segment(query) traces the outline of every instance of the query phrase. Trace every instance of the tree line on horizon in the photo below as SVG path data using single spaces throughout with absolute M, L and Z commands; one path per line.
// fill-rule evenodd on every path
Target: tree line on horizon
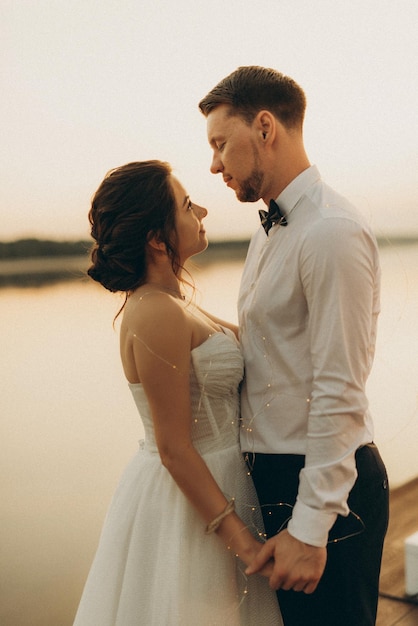
M 48 240 L 33 238 L 27 238 L 14 241 L 6 242 L 0 242 L 0 259 L 28 258 L 37 257 L 77 256 L 81 256 L 87 254 L 91 247 L 91 242 L 83 240 L 73 241 L 62 241 Z
M 0 260 L 30 258 L 69 256 L 82 256 L 88 254 L 92 245 L 92 241 L 87 240 L 69 241 L 62 241 L 45 239 L 29 238 L 6 242 L 0 242 Z M 240 251 L 248 246 L 248 240 L 234 240 L 230 241 L 211 241 L 209 246 L 211 251 Z
M 14 241 L 4 242 L 0 242 L 0 260 L 13 259 L 45 257 L 80 256 L 87 255 L 92 245 L 92 240 L 63 241 L 46 239 L 30 238 L 23 238 Z M 227 240 L 211 241 L 209 245 L 208 253 L 214 252 L 235 253 L 245 252 L 248 246 L 249 240 Z M 379 246 L 396 245 L 415 243 L 418 241 L 418 236 L 410 235 L 412 236 L 390 236 L 378 238 Z

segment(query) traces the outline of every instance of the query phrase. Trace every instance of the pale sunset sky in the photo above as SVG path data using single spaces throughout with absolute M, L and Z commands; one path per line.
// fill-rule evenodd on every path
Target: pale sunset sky
M 218 81 L 242 64 L 271 66 L 294 78 L 305 90 L 308 101 L 304 139 L 311 162 L 317 165 L 326 181 L 357 204 L 368 217 L 377 235 L 418 234 L 418 0 L 194 0 L 0 0 L 1 101 L 0 205 L 1 219 L 0 241 L 29 236 L 68 239 L 89 237 L 87 214 L 91 196 L 109 169 L 133 160 L 156 158 L 169 161 L 194 201 L 208 207 L 207 230 L 210 239 L 248 237 L 258 224 L 257 205 L 241 205 L 221 179 L 209 173 L 211 155 L 206 137 L 206 123 L 196 104 Z

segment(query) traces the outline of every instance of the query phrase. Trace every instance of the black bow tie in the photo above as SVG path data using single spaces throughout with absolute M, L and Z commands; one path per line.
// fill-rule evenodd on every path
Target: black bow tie
M 270 200 L 269 207 L 269 211 L 259 210 L 259 214 L 262 225 L 265 231 L 268 236 L 268 232 L 273 225 L 278 224 L 282 226 L 287 226 L 287 221 L 285 215 L 281 211 L 278 205 L 274 200 Z

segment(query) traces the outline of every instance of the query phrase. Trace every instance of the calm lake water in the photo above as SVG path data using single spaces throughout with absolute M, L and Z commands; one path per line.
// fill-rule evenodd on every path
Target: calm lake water
M 2 626 L 70 626 L 94 552 L 106 509 L 121 472 L 136 449 L 142 429 L 119 363 L 117 326 L 113 331 L 112 320 L 122 301 L 91 282 L 72 281 L 34 289 L 0 288 L 0 356 L 2 387 L 0 399 L 0 419 L 2 448 L 0 461 L 1 501 L 1 525 L 0 622 Z M 375 421 L 377 442 L 387 465 L 392 486 L 397 486 L 418 475 L 418 245 L 384 248 L 381 252 L 383 275 L 382 310 L 374 369 L 368 386 L 370 402 Z M 193 271 L 201 305 L 221 317 L 236 320 L 236 301 L 242 265 L 240 260 L 206 265 Z

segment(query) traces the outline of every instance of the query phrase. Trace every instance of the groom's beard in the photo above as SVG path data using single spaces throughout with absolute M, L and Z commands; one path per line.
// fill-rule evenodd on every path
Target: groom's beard
M 260 199 L 262 186 L 264 179 L 264 175 L 260 167 L 258 153 L 256 147 L 253 146 L 254 161 L 255 165 L 250 175 L 241 183 L 236 191 L 237 199 L 242 202 L 255 202 Z

